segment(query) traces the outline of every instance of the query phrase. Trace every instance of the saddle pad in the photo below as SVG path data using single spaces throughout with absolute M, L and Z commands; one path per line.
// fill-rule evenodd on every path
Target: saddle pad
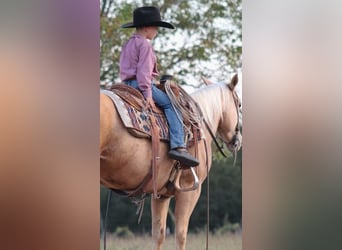
M 151 137 L 151 133 L 150 126 L 151 128 L 151 123 L 146 113 L 139 111 L 125 102 L 118 96 L 112 92 L 107 90 L 101 90 L 101 92 L 110 97 L 112 100 L 118 112 L 125 127 L 134 135 L 138 137 Z M 169 130 L 167 120 L 163 114 L 154 113 L 155 118 L 157 124 L 159 128 L 159 134 L 160 140 L 169 141 Z
M 148 114 L 145 113 L 136 109 L 132 106 L 126 102 L 117 95 L 111 91 L 105 90 L 101 90 L 102 93 L 110 97 L 114 104 L 119 114 L 124 125 L 128 130 L 132 134 L 137 137 L 144 137 L 148 138 L 152 137 L 150 128 L 152 124 L 148 118 Z M 161 113 L 153 113 L 157 124 L 159 128 L 159 134 L 160 140 L 169 141 L 169 127 L 165 115 Z M 202 140 L 202 131 L 199 129 L 197 129 L 198 140 Z M 193 141 L 193 133 L 188 135 L 189 142 Z M 188 132 L 189 134 L 189 130 L 185 130 Z

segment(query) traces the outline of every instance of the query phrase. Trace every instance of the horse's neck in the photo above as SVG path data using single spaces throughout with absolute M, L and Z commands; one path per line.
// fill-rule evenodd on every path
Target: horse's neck
M 192 96 L 194 99 L 198 104 L 203 114 L 204 119 L 205 119 L 209 126 L 211 131 L 215 134 L 216 134 L 221 117 L 222 113 L 222 104 L 221 95 L 216 94 L 215 96 L 210 95 L 211 93 L 204 94 L 202 90 L 202 92 L 195 92 Z

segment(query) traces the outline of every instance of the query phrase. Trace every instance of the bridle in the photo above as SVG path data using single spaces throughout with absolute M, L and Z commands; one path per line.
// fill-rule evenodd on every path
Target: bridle
M 239 113 L 240 113 L 239 109 L 241 105 L 240 102 L 239 98 L 237 95 L 236 91 L 234 91 L 234 87 L 229 84 L 228 85 L 229 90 L 233 93 L 232 94 L 233 98 L 236 109 L 237 117 L 237 123 L 235 129 L 235 133 L 231 140 L 227 142 L 224 140 L 220 138 L 227 146 L 229 150 L 229 145 L 232 145 L 234 149 L 234 164 L 235 166 L 237 150 L 241 145 L 240 132 L 240 117 Z M 226 158 L 228 158 L 228 156 L 224 153 L 223 149 L 223 145 L 220 145 L 215 135 L 212 131 L 208 123 L 204 118 L 203 121 L 206 127 L 216 146 L 222 155 Z
M 237 94 L 233 87 L 229 84 L 228 87 L 232 93 L 233 99 L 234 99 L 234 103 L 236 108 L 237 118 L 237 123 L 235 129 L 235 133 L 230 142 L 227 143 L 230 144 L 234 145 L 234 147 L 238 147 L 237 148 L 241 146 L 241 141 L 239 137 L 240 131 L 240 111 L 241 103 Z M 238 145 L 235 144 L 238 143 Z

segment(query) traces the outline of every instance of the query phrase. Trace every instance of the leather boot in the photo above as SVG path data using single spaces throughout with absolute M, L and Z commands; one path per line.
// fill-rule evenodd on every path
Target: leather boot
M 194 167 L 199 165 L 199 161 L 194 157 L 184 148 L 179 148 L 175 149 L 171 149 L 168 153 L 169 157 L 180 162 L 183 165 L 189 167 Z

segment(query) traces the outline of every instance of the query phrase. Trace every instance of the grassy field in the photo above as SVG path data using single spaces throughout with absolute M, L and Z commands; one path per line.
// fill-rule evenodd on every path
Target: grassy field
M 127 238 L 118 238 L 107 234 L 107 245 L 106 250 L 152 250 L 153 248 L 152 238 L 149 236 L 142 236 Z M 242 250 L 242 242 L 241 233 L 236 234 L 210 235 L 209 242 L 209 250 Z M 206 248 L 206 235 L 204 232 L 199 234 L 189 234 L 188 237 L 186 250 L 201 250 Z M 174 237 L 175 236 L 171 235 L 167 237 L 165 242 L 163 246 L 163 250 L 175 250 L 175 242 Z M 101 250 L 103 249 L 103 240 L 101 239 Z

